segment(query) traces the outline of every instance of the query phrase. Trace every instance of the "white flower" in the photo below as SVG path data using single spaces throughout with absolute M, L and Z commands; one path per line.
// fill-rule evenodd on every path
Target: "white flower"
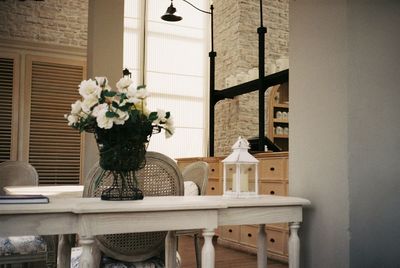
M 166 120 L 164 127 L 165 131 L 165 136 L 166 138 L 170 138 L 174 133 L 175 131 L 174 122 L 172 116 L 170 115 L 171 116 L 167 119 Z
M 116 86 L 119 92 L 127 94 L 126 93 L 128 92 L 128 88 L 133 82 L 130 78 L 126 77 L 122 77 L 116 84 Z
M 157 109 L 157 114 L 158 118 L 155 121 L 156 124 L 165 124 L 167 120 L 166 116 L 167 116 L 165 111 L 161 109 Z
M 134 97 L 139 99 L 143 99 L 147 98 L 148 95 L 149 97 L 149 94 L 146 89 L 147 88 L 143 88 L 137 89 L 132 83 L 128 88 L 127 92 L 127 96 L 130 97 Z
M 79 100 L 78 99 L 75 103 L 71 104 L 71 114 L 77 114 L 81 112 L 82 108 L 81 106 L 82 102 Z
M 117 125 L 122 125 L 126 122 L 125 121 L 129 119 L 129 115 L 128 112 L 126 112 L 122 111 L 118 109 L 114 111 L 118 114 L 118 117 L 114 117 L 113 120 L 114 118 L 114 123 Z
M 137 90 L 135 94 L 135 97 L 140 99 L 144 99 L 148 97 L 149 95 L 148 91 L 144 88 L 141 88 Z
M 128 97 L 130 98 L 126 99 L 126 102 L 130 103 L 135 104 L 139 103 L 141 101 L 137 98 L 133 97 Z
M 84 98 L 86 98 L 94 96 L 98 98 L 100 98 L 102 89 L 101 88 L 101 87 L 97 85 L 95 80 L 88 79 L 90 80 L 85 80 L 80 83 L 79 87 L 79 91 L 80 95 Z
M 111 90 L 111 88 L 108 83 L 108 79 L 105 77 L 95 77 L 95 79 L 100 87 L 105 89 L 107 90 Z
M 98 105 L 93 109 L 92 116 L 94 117 L 98 117 L 100 113 L 101 114 L 103 113 L 105 114 L 109 109 L 109 107 L 107 103 L 103 103 L 103 104 Z
M 91 108 L 97 104 L 98 104 L 98 98 L 95 96 L 92 95 L 88 97 L 84 99 L 85 100 L 81 103 L 81 107 L 84 112 L 89 113 Z
M 69 127 L 70 126 L 71 126 L 76 123 L 77 123 L 79 119 L 80 118 L 76 115 L 70 114 L 72 115 L 68 115 L 67 118 Z
M 108 111 L 108 108 L 104 109 L 99 110 L 97 115 L 96 120 L 97 123 L 99 128 L 109 129 L 112 128 L 114 120 L 114 118 L 110 118 L 106 116 L 106 112 Z

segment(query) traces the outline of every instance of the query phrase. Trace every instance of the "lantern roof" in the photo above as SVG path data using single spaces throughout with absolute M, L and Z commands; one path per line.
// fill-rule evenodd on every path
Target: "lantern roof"
M 255 157 L 251 155 L 248 151 L 250 148 L 249 142 L 245 139 L 241 137 L 239 137 L 235 144 L 232 147 L 233 151 L 229 156 L 225 158 L 222 162 L 227 163 L 257 163 L 259 162 Z

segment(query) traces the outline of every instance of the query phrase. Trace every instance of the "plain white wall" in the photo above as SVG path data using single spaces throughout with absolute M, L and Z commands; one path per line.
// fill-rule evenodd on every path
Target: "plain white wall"
M 347 142 L 348 138 L 347 121 L 348 112 L 346 79 L 347 75 L 347 47 L 346 0 L 322 1 L 318 0 L 310 1 L 291 0 L 289 8 L 290 38 L 289 56 L 290 60 L 290 122 L 289 187 L 290 195 L 301 196 L 310 199 L 312 206 L 304 210 L 304 223 L 300 229 L 301 241 L 301 255 L 303 267 L 325 268 L 330 267 L 346 268 L 349 261 L 349 218 L 348 161 Z
M 347 0 L 313 1 L 291 0 L 290 5 L 290 101 L 291 108 L 290 123 L 290 153 L 289 166 L 290 194 L 305 197 L 311 200 L 312 207 L 305 209 L 304 224 L 301 231 L 302 251 L 302 267 L 341 267 L 399 267 L 400 230 L 400 159 L 400 56 L 399 51 L 400 1 Z
M 349 1 L 348 14 L 349 27 L 348 36 L 349 43 L 348 78 L 349 179 L 350 191 L 350 229 L 351 233 L 350 248 L 350 267 L 400 267 L 400 136 L 400 0 L 353 0 Z

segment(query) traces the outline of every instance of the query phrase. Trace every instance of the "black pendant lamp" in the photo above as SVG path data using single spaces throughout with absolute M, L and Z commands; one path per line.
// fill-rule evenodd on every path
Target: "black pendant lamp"
M 171 0 L 171 4 L 167 9 L 165 14 L 161 16 L 161 19 L 165 21 L 175 22 L 178 21 L 182 20 L 182 17 L 176 14 L 176 9 L 173 5 L 173 0 Z

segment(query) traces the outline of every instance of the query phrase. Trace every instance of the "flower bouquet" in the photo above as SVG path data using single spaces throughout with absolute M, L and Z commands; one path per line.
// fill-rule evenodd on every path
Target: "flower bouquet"
M 160 110 L 150 112 L 147 108 L 147 98 L 149 94 L 144 86 L 134 86 L 132 81 L 129 77 L 125 76 L 116 83 L 117 91 L 112 90 L 106 77 L 96 77 L 95 80 L 83 80 L 79 86 L 79 92 L 82 98 L 71 105 L 72 109 L 70 114 L 65 115 L 69 125 L 80 131 L 94 133 L 97 142 L 100 155 L 99 164 L 104 171 L 98 180 L 98 184 L 102 178 L 113 174 L 113 184 L 110 188 L 103 190 L 101 198 L 105 200 L 130 200 L 143 199 L 143 193 L 137 186 L 135 171 L 144 167 L 146 149 L 151 135 L 163 131 L 168 139 L 174 132 L 173 121 L 170 113 Z

